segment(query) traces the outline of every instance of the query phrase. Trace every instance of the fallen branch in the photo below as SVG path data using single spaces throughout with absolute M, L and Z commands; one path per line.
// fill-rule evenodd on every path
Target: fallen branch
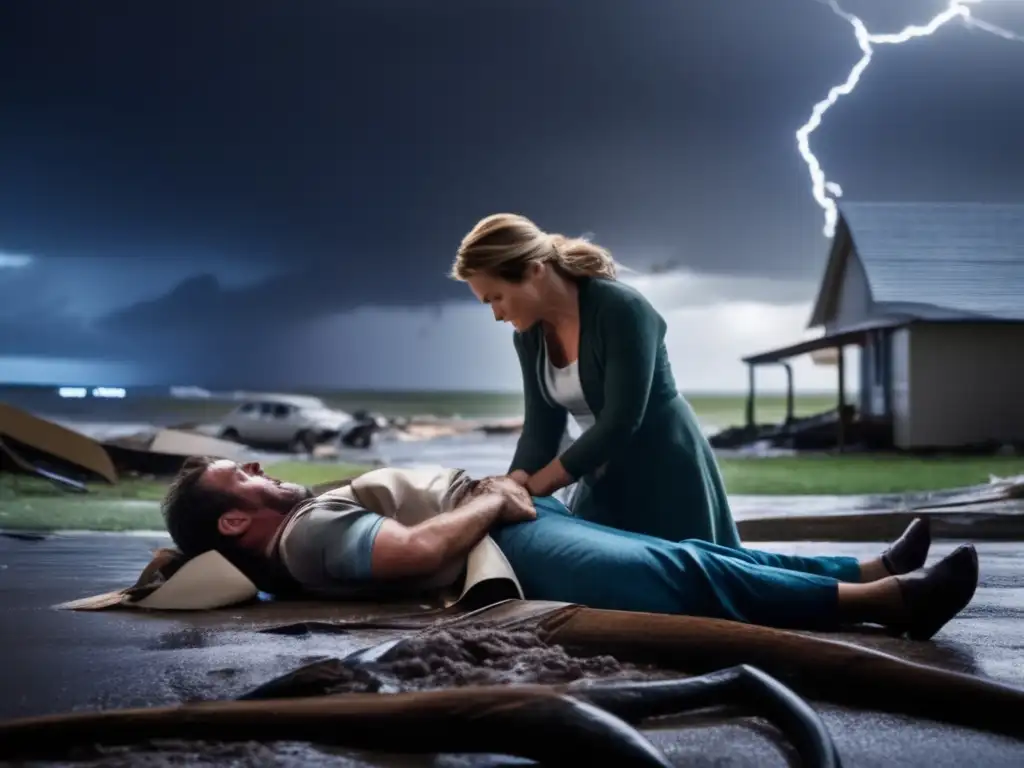
M 791 686 L 798 693 L 813 699 L 854 707 L 916 716 L 1020 738 L 1024 737 L 1024 689 L 907 660 L 845 642 L 723 620 L 569 607 L 548 616 L 539 625 L 545 640 L 583 654 L 610 654 L 623 661 L 645 661 L 696 674 L 738 665 L 754 666 Z
M 65 714 L 0 722 L 0 760 L 61 758 L 74 748 L 89 745 L 137 745 L 158 739 L 197 741 L 303 741 L 396 753 L 480 753 L 512 755 L 551 765 L 604 763 L 635 768 L 667 768 L 672 765 L 650 742 L 626 723 L 593 705 L 541 686 L 495 687 L 381 695 L 363 693 L 281 700 L 205 702 L 180 706 Z

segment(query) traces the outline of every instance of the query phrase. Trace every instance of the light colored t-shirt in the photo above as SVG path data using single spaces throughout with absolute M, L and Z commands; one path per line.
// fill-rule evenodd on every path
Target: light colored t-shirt
M 335 586 L 365 587 L 371 578 L 371 556 L 373 539 L 386 518 L 357 504 L 340 499 L 330 499 L 311 504 L 290 523 L 282 537 L 280 550 L 283 562 L 294 578 L 307 589 L 319 592 L 332 592 Z
M 280 558 L 290 574 L 306 591 L 334 598 L 369 596 L 380 592 L 416 594 L 451 588 L 459 579 L 467 563 L 454 561 L 422 580 L 372 581 L 370 559 L 373 539 L 384 519 L 391 518 L 404 525 L 414 525 L 454 507 L 468 486 L 469 478 L 463 471 L 439 467 L 420 470 L 382 468 L 364 473 L 349 484 L 325 492 L 301 504 L 285 526 L 278 547 Z
M 385 520 L 383 516 L 367 510 L 363 510 L 348 515 L 337 524 L 323 543 L 323 563 L 326 574 L 336 581 L 363 584 L 369 582 L 372 577 L 372 550 L 376 536 Z

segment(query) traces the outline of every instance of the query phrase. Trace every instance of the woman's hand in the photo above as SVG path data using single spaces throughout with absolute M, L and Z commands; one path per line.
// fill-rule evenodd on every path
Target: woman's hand
M 523 469 L 518 469 L 506 476 L 516 483 L 525 488 L 529 480 L 529 475 Z

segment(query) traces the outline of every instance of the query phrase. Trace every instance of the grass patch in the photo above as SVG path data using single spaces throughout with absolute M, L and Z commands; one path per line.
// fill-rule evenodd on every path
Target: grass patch
M 168 486 L 168 480 L 124 480 L 113 486 L 102 484 L 91 485 L 89 494 L 78 494 L 61 491 L 46 481 L 33 477 L 2 474 L 0 478 L 0 529 L 15 530 L 80 530 L 103 531 L 163 530 L 165 526 L 158 506 Z M 364 472 L 369 467 L 349 464 L 320 464 L 301 462 L 283 462 L 266 466 L 265 471 L 273 477 L 306 485 L 341 479 Z
M 158 501 L 104 497 L 97 493 L 88 496 L 38 496 L 15 500 L 13 504 L 4 503 L 0 516 L 0 529 L 38 531 L 80 530 L 114 532 L 135 531 L 161 531 L 165 529 Z
M 702 426 L 724 428 L 746 424 L 746 395 L 688 395 L 684 394 Z M 767 394 L 758 396 L 755 401 L 755 417 L 758 424 L 774 424 L 783 422 L 786 414 L 786 399 L 784 395 Z M 804 395 L 794 397 L 794 416 L 803 417 L 827 411 L 837 406 L 837 396 L 829 395 Z
M 969 486 L 987 482 L 991 475 L 1010 476 L 1024 474 L 1024 457 L 1003 456 L 935 457 L 918 457 L 902 455 L 845 455 L 823 454 L 786 457 L 725 459 L 720 462 L 728 493 L 734 495 L 843 495 L 899 493 L 933 491 Z
M 833 495 L 920 492 L 968 486 L 986 482 L 990 475 L 1008 476 L 1024 474 L 1024 457 L 915 457 L 895 455 L 808 455 L 795 457 L 721 459 L 720 463 L 728 491 L 732 495 Z M 102 531 L 163 530 L 158 504 L 166 488 L 166 481 L 130 480 L 115 486 L 94 486 L 88 495 L 67 494 L 36 478 L 1 475 L 0 480 L 0 528 L 11 530 L 91 530 Z M 310 486 L 364 472 L 364 466 L 297 462 L 283 462 L 266 467 L 269 475 Z

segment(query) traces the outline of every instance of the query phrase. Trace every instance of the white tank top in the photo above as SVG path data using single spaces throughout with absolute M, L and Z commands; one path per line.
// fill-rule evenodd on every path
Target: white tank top
M 560 405 L 566 408 L 573 417 L 581 433 L 593 426 L 595 419 L 586 402 L 583 392 L 579 375 L 578 360 L 571 363 L 563 368 L 557 368 L 551 362 L 545 339 L 545 381 L 550 397 Z

